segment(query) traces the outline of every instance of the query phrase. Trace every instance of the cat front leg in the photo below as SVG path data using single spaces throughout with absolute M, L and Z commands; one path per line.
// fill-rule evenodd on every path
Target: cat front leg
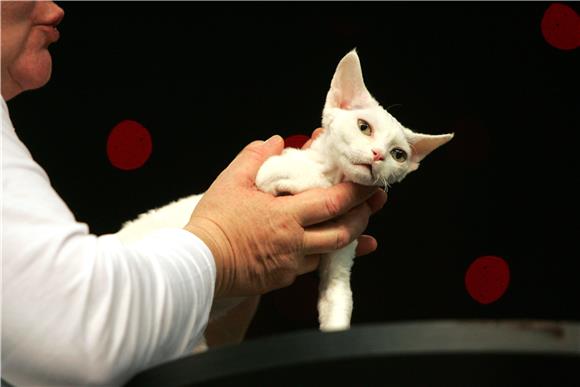
M 333 184 L 326 178 L 322 172 L 322 165 L 310 158 L 309 153 L 306 152 L 288 148 L 281 155 L 273 156 L 266 160 L 258 172 L 256 178 L 256 185 L 260 190 L 277 196 L 285 194 L 297 194 L 312 188 L 322 188 L 329 187 Z
M 326 255 L 322 258 L 319 273 L 320 278 L 319 291 L 318 308 L 320 328 L 321 331 L 333 331 L 349 329 L 353 305 L 351 288 L 350 284 L 351 270 L 354 260 L 356 247 L 358 243 L 355 239 L 352 243 L 341 249 Z

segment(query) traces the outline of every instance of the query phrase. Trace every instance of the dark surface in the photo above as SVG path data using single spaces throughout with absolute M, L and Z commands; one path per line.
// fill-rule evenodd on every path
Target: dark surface
M 381 244 L 373 255 L 358 259 L 353 272 L 354 324 L 410 319 L 445 318 L 514 318 L 579 319 L 578 296 L 580 289 L 577 238 L 578 188 L 577 133 L 580 128 L 580 49 L 565 52 L 549 45 L 541 35 L 540 22 L 549 3 L 339 4 L 280 3 L 236 4 L 218 3 L 66 3 L 60 41 L 54 47 L 53 81 L 43 89 L 20 96 L 9 104 L 17 131 L 80 221 L 88 223 L 95 234 L 117 231 L 121 223 L 148 209 L 192 193 L 202 192 L 246 143 L 278 133 L 284 136 L 310 132 L 319 125 L 323 101 L 337 62 L 352 48 L 357 46 L 369 90 L 399 121 L 415 130 L 434 134 L 455 131 L 456 139 L 426 159 L 419 170 L 390 189 L 387 207 L 372 219 L 368 230 Z M 295 286 L 265 296 L 249 333 L 250 337 L 316 327 L 316 276 L 301 277 Z M 105 151 L 108 132 L 123 119 L 137 120 L 151 131 L 154 153 L 143 168 L 128 173 L 110 165 Z M 480 255 L 498 255 L 507 261 L 511 271 L 511 283 L 505 295 L 492 305 L 479 305 L 465 291 L 464 276 L 469 264 Z
M 403 324 L 358 327 L 349 331 L 336 333 L 300 332 L 261 339 L 234 347 L 227 347 L 167 363 L 139 374 L 128 383 L 127 387 L 162 386 L 166 387 L 205 386 L 259 386 L 263 385 L 290 386 L 352 385 L 376 386 L 521 386 L 542 385 L 549 386 L 571 386 L 577 384 L 577 370 L 580 363 L 580 326 L 550 322 L 532 324 L 524 322 L 474 322 L 464 323 L 440 321 L 427 323 L 410 322 Z
M 535 355 L 517 353 L 507 354 L 488 353 L 484 354 L 459 354 L 406 355 L 402 356 L 392 355 L 363 357 L 354 359 L 287 366 L 236 375 L 229 378 L 217 378 L 213 380 L 190 382 L 192 375 L 187 368 L 171 370 L 156 377 L 150 374 L 135 380 L 126 387 L 164 386 L 168 387 L 251 386 L 271 385 L 292 387 L 296 386 L 347 385 L 418 387 L 427 385 L 432 386 L 571 386 L 577 385 L 577 372 L 580 356 L 556 355 Z

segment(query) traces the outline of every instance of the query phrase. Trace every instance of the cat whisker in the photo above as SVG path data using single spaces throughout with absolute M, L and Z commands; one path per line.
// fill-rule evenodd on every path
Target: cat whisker
M 388 192 L 389 185 L 386 178 L 383 176 L 381 176 L 382 183 L 381 185 L 385 193 Z
M 372 185 L 376 185 L 380 187 L 385 191 L 383 192 L 387 192 L 388 188 L 388 184 L 386 179 L 384 176 L 378 175 L 374 180 L 372 184 Z
M 385 177 L 384 183 L 385 181 L 384 191 L 387 192 L 390 187 L 390 186 L 386 178 Z

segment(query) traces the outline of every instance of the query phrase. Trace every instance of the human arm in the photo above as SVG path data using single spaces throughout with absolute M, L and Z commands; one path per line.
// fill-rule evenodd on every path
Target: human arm
M 240 344 L 244 339 L 248 329 L 257 310 L 260 300 L 260 296 L 256 295 L 247 297 L 237 305 L 226 312 L 226 314 L 210 321 L 205 332 L 205 336 L 208 347 L 213 348 L 231 344 Z
M 166 230 L 130 247 L 123 245 L 113 236 L 97 237 L 89 233 L 87 226 L 76 221 L 64 202 L 52 188 L 44 171 L 32 159 L 23 144 L 16 138 L 3 104 L 3 214 L 2 245 L 3 267 L 2 360 L 3 378 L 17 385 L 64 385 L 119 384 L 140 370 L 188 353 L 195 344 L 205 326 L 213 295 L 217 264 L 221 264 L 224 289 L 242 290 L 242 294 L 254 294 L 285 285 L 275 274 L 298 268 L 295 255 L 283 260 L 282 264 L 262 273 L 267 286 L 253 287 L 248 285 L 246 273 L 259 267 L 245 262 L 236 267 L 237 255 L 214 257 L 206 242 L 215 238 L 214 251 L 227 251 L 230 246 L 215 229 L 195 223 L 204 240 L 179 229 Z M 341 242 L 357 234 L 350 230 L 353 222 L 361 223 L 351 217 L 330 227 L 318 226 L 305 245 L 313 247 L 326 245 L 319 241 L 335 238 L 342 226 Z M 348 192 L 336 193 L 336 207 L 328 214 L 312 218 L 313 224 L 346 211 L 354 206 Z M 248 154 L 255 151 L 248 147 L 230 167 L 238 171 L 242 165 L 259 166 L 264 159 L 256 158 L 248 165 Z M 318 260 L 315 255 L 303 260 L 307 267 L 289 273 L 292 278 L 305 270 L 314 270 Z M 291 233 L 281 239 L 283 249 L 296 248 L 295 239 L 284 241 Z M 244 241 L 252 241 L 251 236 L 234 245 L 237 253 L 243 252 Z M 296 214 L 307 218 L 316 215 L 306 208 Z M 248 229 L 247 225 L 235 222 L 231 225 L 240 232 Z M 224 202 L 232 204 L 233 191 Z M 317 251 L 303 249 L 299 242 L 300 253 Z M 261 157 L 267 156 L 262 149 L 256 149 Z M 261 207 L 263 202 L 248 203 Z M 270 208 L 275 216 L 278 210 Z
M 118 385 L 137 372 L 161 362 L 189 353 L 205 328 L 214 292 L 215 264 L 210 251 L 198 238 L 181 229 L 163 230 L 140 243 L 130 246 L 124 245 L 113 235 L 99 237 L 90 234 L 87 226 L 76 221 L 67 206 L 52 188 L 44 170 L 34 162 L 28 151 L 15 135 L 2 100 L 2 272 L 2 373 L 5 380 L 16 385 Z

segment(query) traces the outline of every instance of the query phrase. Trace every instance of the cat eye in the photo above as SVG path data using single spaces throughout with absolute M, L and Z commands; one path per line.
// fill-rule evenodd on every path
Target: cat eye
M 369 123 L 364 120 L 360 119 L 358 119 L 357 124 L 361 132 L 362 132 L 366 135 L 368 135 L 370 136 L 372 132 L 372 128 Z
M 403 150 L 400 148 L 395 148 L 391 150 L 390 153 L 395 160 L 399 162 L 403 162 L 407 160 L 407 153 Z

